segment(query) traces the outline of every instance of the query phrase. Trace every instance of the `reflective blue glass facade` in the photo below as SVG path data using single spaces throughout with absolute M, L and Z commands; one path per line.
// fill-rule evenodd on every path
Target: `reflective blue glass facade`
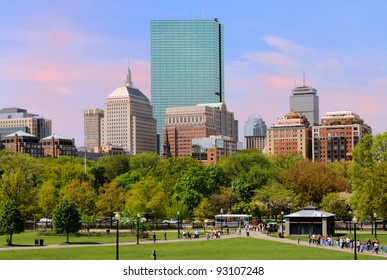
M 151 101 L 153 108 L 154 117 L 157 121 L 158 149 L 159 153 L 162 154 L 162 133 L 165 123 L 165 118 L 166 108 L 186 106 L 192 106 L 197 104 L 225 102 L 224 97 L 224 65 L 223 42 L 223 27 L 216 18 L 212 20 L 155 20 L 151 21 Z

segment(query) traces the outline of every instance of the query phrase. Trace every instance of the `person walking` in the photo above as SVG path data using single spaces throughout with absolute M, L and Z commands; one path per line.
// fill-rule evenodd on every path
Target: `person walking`
M 156 257 L 156 252 L 154 249 L 151 255 L 151 258 L 154 260 L 156 260 L 157 256 Z
M 153 233 L 153 241 L 155 244 L 156 240 L 156 235 L 157 234 Z
M 167 239 L 167 234 L 168 233 L 164 232 L 164 241 L 168 240 Z

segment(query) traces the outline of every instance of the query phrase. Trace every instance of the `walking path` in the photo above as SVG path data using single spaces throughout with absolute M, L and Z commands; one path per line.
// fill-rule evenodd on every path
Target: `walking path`
M 353 253 L 353 250 L 352 250 L 348 248 L 342 248 L 338 246 L 324 246 L 312 244 L 310 244 L 307 242 L 303 241 L 299 241 L 286 238 L 280 238 L 267 235 L 262 233 L 257 230 L 258 231 L 251 231 L 249 232 L 250 236 L 255 238 L 268 240 L 272 241 L 279 242 L 287 243 L 297 245 L 312 247 L 322 249 L 334 250 L 344 252 Z M 363 251 L 361 254 L 359 251 L 358 255 L 365 254 L 373 255 L 371 251 Z M 377 256 L 383 257 L 387 258 L 387 255 L 384 251 L 383 253 L 379 253 Z
M 341 247 L 335 246 L 323 246 L 311 244 L 307 242 L 303 241 L 299 241 L 286 238 L 280 238 L 267 235 L 260 232 L 251 230 L 248 235 L 252 238 L 255 238 L 277 242 L 281 242 L 301 246 L 305 246 L 317 248 L 321 249 L 341 251 L 344 252 L 353 253 L 352 249 L 346 248 L 342 249 Z M 51 244 L 43 246 L 21 246 L 1 247 L 0 251 L 21 250 L 26 250 L 39 249 L 37 250 L 60 248 L 89 247 L 110 246 L 116 246 L 116 243 L 87 244 L 76 244 Z M 198 239 L 194 238 L 190 239 L 187 238 L 183 239 L 168 239 L 167 241 L 159 240 L 155 241 L 158 243 L 171 242 L 192 242 L 201 241 L 205 239 L 203 237 Z M 241 235 L 237 235 L 237 233 L 233 233 L 228 235 L 224 235 L 220 238 L 224 239 L 242 237 L 246 237 L 246 233 L 243 229 Z M 136 245 L 136 242 L 119 242 L 120 246 L 123 245 Z M 139 244 L 150 244 L 154 242 L 151 240 L 141 240 Z M 377 255 L 378 256 L 387 258 L 387 254 L 384 252 Z M 363 252 L 358 255 L 367 254 L 372 255 L 372 252 L 368 251 Z

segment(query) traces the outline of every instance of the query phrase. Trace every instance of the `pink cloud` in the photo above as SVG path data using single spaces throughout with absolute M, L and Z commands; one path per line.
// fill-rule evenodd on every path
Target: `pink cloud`
M 52 42 L 56 43 L 57 44 L 62 44 L 67 43 L 73 41 L 74 37 L 73 39 L 72 33 L 68 32 L 64 30 L 52 30 L 54 31 L 49 31 L 47 34 L 47 38 Z

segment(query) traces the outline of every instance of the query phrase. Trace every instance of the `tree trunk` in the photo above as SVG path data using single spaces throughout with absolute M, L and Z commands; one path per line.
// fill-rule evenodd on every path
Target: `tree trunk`
M 12 245 L 12 233 L 10 233 L 9 237 L 9 241 L 8 245 Z

